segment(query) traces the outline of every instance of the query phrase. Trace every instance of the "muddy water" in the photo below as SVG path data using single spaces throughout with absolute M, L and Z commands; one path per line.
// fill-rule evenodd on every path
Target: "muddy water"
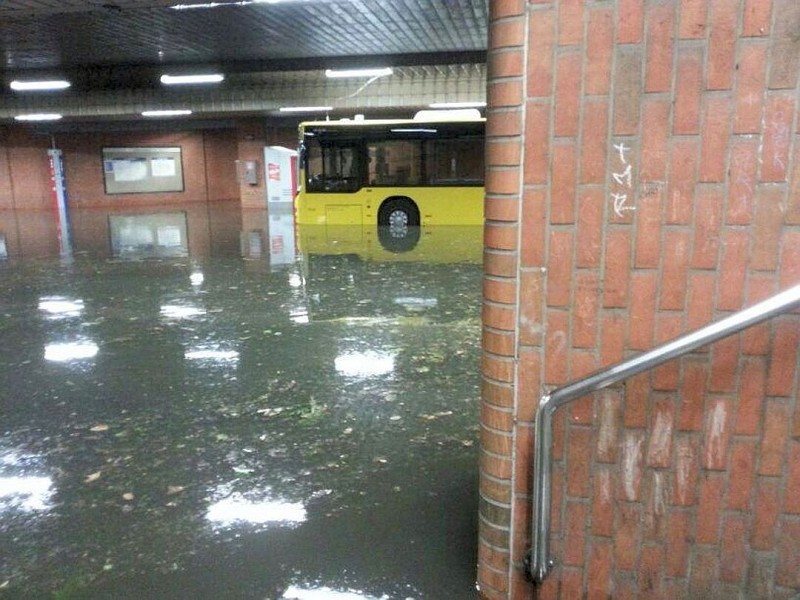
M 409 245 L 387 249 L 369 230 L 309 231 L 292 260 L 266 236 L 260 241 L 230 230 L 200 249 L 149 256 L 146 246 L 126 255 L 97 242 L 77 243 L 72 257 L 13 255 L 0 265 L 0 598 L 59 598 L 448 599 L 474 598 L 477 525 L 477 450 L 480 287 L 480 232 L 465 229 L 425 230 Z M 270 249 L 283 253 L 282 261 L 271 260 Z

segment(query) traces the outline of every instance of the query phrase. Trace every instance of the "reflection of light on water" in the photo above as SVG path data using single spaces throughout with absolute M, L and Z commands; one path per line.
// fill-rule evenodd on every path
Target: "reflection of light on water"
M 99 349 L 97 345 L 92 342 L 73 342 L 71 343 L 59 343 L 47 344 L 45 347 L 45 360 L 60 362 L 93 358 L 97 353 Z
M 192 286 L 199 286 L 203 284 L 204 280 L 204 274 L 201 272 L 195 272 L 190 275 L 190 281 Z
M 290 319 L 295 323 L 301 324 L 305 324 L 309 323 L 309 319 L 308 310 L 304 307 L 298 307 L 290 310 Z
M 191 306 L 165 305 L 161 307 L 160 313 L 162 317 L 178 319 L 205 315 L 206 311 L 203 309 Z
M 307 517 L 304 503 L 290 503 L 277 500 L 270 500 L 252 501 L 239 494 L 235 493 L 230 496 L 210 505 L 206 516 L 207 520 L 221 527 L 231 526 L 236 523 L 244 523 L 260 525 L 271 523 L 290 525 L 295 525 L 306 521 Z
M 239 359 L 239 352 L 232 350 L 225 350 L 210 348 L 196 348 L 191 350 L 187 350 L 184 355 L 185 359 L 192 360 L 202 360 L 229 363 L 236 363 Z
M 45 510 L 49 508 L 49 501 L 52 495 L 52 481 L 51 477 L 33 476 L 14 476 L 10 477 L 0 477 L 0 512 L 14 508 L 30 511 Z
M 61 318 L 76 317 L 80 315 L 84 308 L 84 304 L 83 300 L 71 300 L 67 298 L 59 296 L 49 296 L 40 298 L 38 308 L 42 311 L 48 313 L 53 318 Z
M 402 306 L 410 310 L 423 310 L 421 309 L 436 307 L 439 299 L 435 298 L 403 297 L 394 298 L 394 303 Z
M 290 274 L 288 284 L 293 288 L 297 288 L 302 286 L 302 278 L 296 273 Z
M 341 591 L 332 589 L 328 587 L 304 588 L 292 585 L 283 593 L 282 600 L 384 600 L 389 598 L 385 594 L 379 598 L 367 595 L 363 592 L 352 590 Z
M 361 353 L 355 352 L 343 354 L 335 358 L 335 369 L 340 373 L 346 376 L 357 377 L 367 377 L 385 374 L 393 372 L 395 368 L 395 359 L 394 355 L 370 351 Z

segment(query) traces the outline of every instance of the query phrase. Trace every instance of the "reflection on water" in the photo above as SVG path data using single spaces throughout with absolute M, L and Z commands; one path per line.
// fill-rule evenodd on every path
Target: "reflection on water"
M 182 319 L 202 316 L 206 314 L 205 309 L 193 306 L 165 305 L 161 307 L 161 315 L 168 319 Z
M 382 600 L 390 598 L 384 595 L 379 598 L 367 595 L 361 592 L 350 590 L 336 590 L 326 586 L 310 588 L 293 585 L 286 590 L 281 598 L 287 600 Z
M 230 527 L 239 523 L 261 525 L 273 523 L 288 526 L 298 525 L 307 520 L 306 510 L 304 504 L 300 503 L 283 502 L 279 500 L 251 500 L 240 494 L 234 493 L 209 505 L 206 515 L 207 520 L 216 527 Z
M 418 230 L 404 246 L 386 245 L 375 229 L 301 229 L 289 242 L 300 250 L 292 261 L 253 256 L 241 246 L 242 232 L 261 230 L 269 240 L 270 221 L 263 212 L 220 215 L 217 209 L 185 207 L 188 257 L 114 257 L 108 236 L 109 214 L 73 214 L 74 260 L 62 261 L 46 240 L 11 239 L 0 282 L 0 591 L 2 598 L 86 597 L 91 598 L 473 599 L 477 533 L 477 422 L 481 233 L 472 229 Z M 161 241 L 174 241 L 173 232 L 161 231 Z
M 16 452 L 6 452 L 0 455 L 0 519 L 9 517 L 6 513 L 17 511 L 45 511 L 51 508 L 51 498 L 53 494 L 53 478 L 43 474 L 35 457 L 20 455 Z
M 79 317 L 84 309 L 83 300 L 79 299 L 75 300 L 57 296 L 51 297 L 42 297 L 39 301 L 39 310 L 46 312 L 53 318 L 64 318 Z
M 368 351 L 366 352 L 347 352 L 336 357 L 334 363 L 336 370 L 344 376 L 364 378 L 392 373 L 395 368 L 395 355 L 383 352 Z
M 90 341 L 74 341 L 76 342 L 53 343 L 45 345 L 44 359 L 48 361 L 63 362 L 93 358 L 98 353 L 99 347 L 94 343 Z

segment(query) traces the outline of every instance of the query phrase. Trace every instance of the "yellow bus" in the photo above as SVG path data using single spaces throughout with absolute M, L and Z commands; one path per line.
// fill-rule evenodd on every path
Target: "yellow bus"
M 300 124 L 299 183 L 295 202 L 297 223 L 301 225 L 325 224 L 387 227 L 401 234 L 404 229 L 422 225 L 479 225 L 483 223 L 485 121 L 477 110 L 471 111 L 420 111 L 413 119 L 395 120 L 352 120 L 304 122 Z

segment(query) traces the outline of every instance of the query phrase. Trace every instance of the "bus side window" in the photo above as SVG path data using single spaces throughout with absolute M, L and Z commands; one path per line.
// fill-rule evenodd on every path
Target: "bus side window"
M 416 140 L 382 140 L 368 145 L 368 155 L 375 158 L 370 163 L 368 181 L 373 185 L 418 185 L 421 178 L 421 149 L 420 142 Z
M 308 191 L 321 191 L 322 187 L 321 182 L 323 178 L 323 158 L 322 149 L 318 141 L 313 140 L 305 147 L 305 154 L 306 158 L 304 163 L 306 170 L 306 186 Z
M 428 141 L 427 154 L 427 166 L 428 184 L 477 184 L 483 182 L 484 158 L 482 139 L 471 138 L 449 139 L 446 138 Z

